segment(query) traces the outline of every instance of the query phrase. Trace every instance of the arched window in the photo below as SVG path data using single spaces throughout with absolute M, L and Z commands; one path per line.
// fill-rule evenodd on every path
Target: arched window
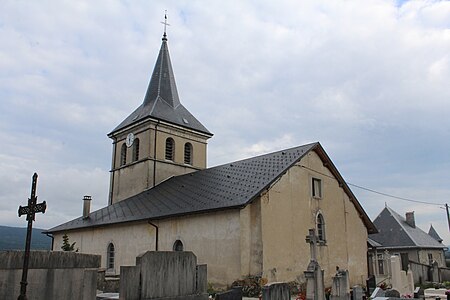
M 133 143 L 133 161 L 135 161 L 139 160 L 139 140 L 140 139 L 136 138 Z
M 173 161 L 174 159 L 174 147 L 175 149 L 174 140 L 171 138 L 167 138 L 166 140 L 165 157 L 166 160 L 170 160 Z
M 322 214 L 318 212 L 316 220 L 317 232 L 318 238 L 320 242 L 325 242 L 325 222 Z
M 121 166 L 125 165 L 126 164 L 127 148 L 125 143 L 123 143 L 121 148 L 120 165 Z
M 111 243 L 109 243 L 107 250 L 107 269 L 110 270 L 114 270 L 115 258 L 115 248 L 113 244 Z
M 184 163 L 187 164 L 192 165 L 192 144 L 188 143 L 187 142 L 184 146 Z
M 173 246 L 173 251 L 183 251 L 184 248 L 183 244 L 180 240 L 176 240 Z

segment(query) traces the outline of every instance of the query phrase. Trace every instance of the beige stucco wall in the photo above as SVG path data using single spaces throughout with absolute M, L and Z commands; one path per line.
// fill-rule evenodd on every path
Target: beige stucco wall
M 303 271 L 305 271 L 310 259 L 310 246 L 304 241 L 309 228 L 316 228 L 315 220 L 318 212 L 322 214 L 325 220 L 326 244 L 318 247 L 318 262 L 325 272 L 325 281 L 327 285 L 331 285 L 331 278 L 335 273 L 336 266 L 349 270 L 351 284 L 364 284 L 367 274 L 366 252 L 367 230 L 359 216 L 357 211 L 346 194 L 315 152 L 310 152 L 297 165 L 293 167 L 275 183 L 261 199 L 262 229 L 263 259 L 263 276 L 268 278 L 269 282 L 280 281 L 303 280 Z M 311 196 L 311 186 L 312 176 L 322 180 L 322 199 L 316 199 Z M 302 167 L 302 165 L 318 172 L 311 171 Z
M 185 251 L 191 251 L 197 256 L 199 264 L 208 264 L 208 281 L 220 286 L 240 278 L 241 271 L 240 264 L 240 219 L 239 209 L 204 214 L 199 214 L 151 222 L 159 227 L 159 238 L 158 247 L 160 251 L 172 251 L 175 240 L 181 240 Z M 82 253 L 98 254 L 102 256 L 102 267 L 106 267 L 106 256 L 108 243 L 112 242 L 115 246 L 116 264 L 115 272 L 119 274 L 121 265 L 135 265 L 135 258 L 140 254 L 150 250 L 155 250 L 156 229 L 145 221 L 83 230 L 71 231 L 67 232 L 70 243 L 76 242 L 75 247 Z M 54 235 L 54 250 L 61 250 L 63 232 Z
M 113 203 L 117 202 L 139 193 L 150 187 L 163 181 L 172 176 L 184 174 L 205 168 L 207 160 L 207 142 L 208 136 L 199 133 L 166 123 L 158 123 L 149 120 L 119 133 L 113 137 L 113 157 L 112 162 L 110 195 Z M 124 143 L 126 138 L 129 133 L 134 133 L 135 139 L 139 139 L 139 161 L 132 162 L 133 152 L 133 146 L 127 148 L 127 152 L 126 165 L 120 166 L 121 152 L 121 148 Z M 165 142 L 168 137 L 174 138 L 175 146 L 175 150 L 174 161 L 165 160 Z M 184 164 L 184 145 L 189 142 L 192 146 L 192 165 Z M 156 142 L 156 157 L 155 154 L 155 140 Z
M 429 264 L 428 254 L 432 254 L 433 260 L 434 260 L 438 263 L 439 267 L 446 267 L 445 258 L 444 254 L 442 249 L 424 249 L 418 251 L 419 262 L 423 264 Z

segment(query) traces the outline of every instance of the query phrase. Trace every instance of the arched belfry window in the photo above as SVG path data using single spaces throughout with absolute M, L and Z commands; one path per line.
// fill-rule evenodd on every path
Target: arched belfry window
M 175 144 L 173 139 L 171 138 L 167 138 L 166 140 L 165 157 L 166 160 L 170 160 L 173 161 L 174 159 Z
M 318 213 L 316 219 L 317 235 L 320 242 L 325 242 L 326 238 L 325 237 L 325 223 L 323 215 L 320 213 Z
M 184 163 L 187 164 L 192 165 L 192 144 L 188 143 L 187 142 L 184 146 Z
M 107 248 L 107 269 L 110 270 L 114 270 L 115 260 L 115 248 L 113 244 L 111 243 L 110 242 Z
M 125 143 L 123 143 L 121 147 L 120 165 L 121 166 L 125 165 L 126 164 L 127 148 Z
M 183 244 L 180 240 L 176 240 L 173 246 L 173 251 L 183 251 L 184 248 Z
M 139 160 L 139 140 L 140 139 L 136 138 L 133 143 L 133 161 L 135 161 Z

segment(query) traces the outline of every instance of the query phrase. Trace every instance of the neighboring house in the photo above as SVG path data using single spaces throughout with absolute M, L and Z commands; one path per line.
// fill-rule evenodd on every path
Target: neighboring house
M 407 212 L 404 217 L 400 216 L 397 212 L 386 206 L 373 222 L 379 233 L 370 234 L 368 239 L 369 249 L 368 257 L 369 273 L 376 276 L 378 282 L 389 276 L 389 258 L 392 254 L 400 256 L 401 260 L 402 269 L 406 271 L 409 267 L 413 272 L 415 281 L 418 282 L 426 279 L 428 275 L 426 271 L 421 271 L 427 269 L 433 262 L 437 262 L 438 267 L 445 267 L 444 246 L 441 239 L 432 226 L 430 229 L 430 234 L 428 234 L 416 226 L 414 212 Z
M 349 270 L 351 284 L 363 284 L 367 276 L 366 262 L 368 233 L 377 232 L 375 227 L 321 145 L 313 143 L 206 169 L 207 140 L 213 135 L 180 103 L 167 47 L 167 39 L 164 35 L 160 52 L 143 103 L 108 135 L 113 141 L 113 154 L 109 206 L 91 213 L 85 206 L 84 216 L 48 230 L 54 237 L 53 250 L 59 250 L 62 244 L 62 237 L 65 232 L 81 252 L 102 255 L 102 265 L 111 274 L 119 274 L 121 265 L 135 265 L 135 257 L 148 250 L 173 251 L 187 250 L 196 253 L 199 264 L 208 264 L 208 282 L 219 285 L 226 285 L 247 275 L 257 275 L 267 278 L 269 282 L 301 280 L 310 260 L 310 246 L 305 240 L 309 228 L 315 228 L 319 239 L 317 255 L 329 286 L 337 266 Z M 90 203 L 90 198 L 86 197 L 85 203 Z

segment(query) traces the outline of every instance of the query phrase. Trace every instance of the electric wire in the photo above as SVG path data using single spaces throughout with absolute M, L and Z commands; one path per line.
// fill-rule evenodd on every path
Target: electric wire
M 387 193 L 381 192 L 368 188 L 348 182 L 344 181 L 347 185 L 361 189 L 370 192 L 384 196 L 396 199 L 410 202 L 423 204 L 440 206 L 445 204 L 440 203 L 436 203 L 423 201 L 406 198 L 393 195 Z M 334 179 L 336 179 L 335 177 L 328 175 L 308 167 L 301 165 L 301 167 L 309 170 L 324 176 Z

